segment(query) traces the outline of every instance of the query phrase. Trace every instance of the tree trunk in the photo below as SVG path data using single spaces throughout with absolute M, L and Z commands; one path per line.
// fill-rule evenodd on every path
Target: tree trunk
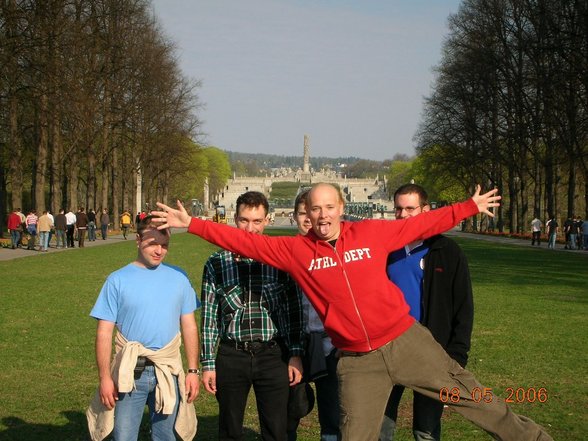
M 568 180 L 567 201 L 567 216 L 570 217 L 575 215 L 575 207 L 576 185 L 576 170 L 574 162 L 570 157 L 568 162 L 569 166 Z
M 112 217 L 113 227 L 117 227 L 119 225 L 120 205 L 120 195 L 119 190 L 121 186 L 120 184 L 121 176 L 119 169 L 120 166 L 118 158 L 118 150 L 113 147 L 111 155 L 112 159 L 111 163 L 112 171 L 111 175 L 112 179 L 112 190 L 111 194 L 112 206 Z
M 77 164 L 77 152 L 70 155 L 69 171 L 68 188 L 69 197 L 68 198 L 69 203 L 67 208 L 65 207 L 66 211 L 69 207 L 69 209 L 75 212 L 79 206 L 78 192 L 79 182 L 79 168 Z
M 39 120 L 38 123 L 39 136 L 37 149 L 36 162 L 37 165 L 34 177 L 35 181 L 35 205 L 38 213 L 42 213 L 47 208 L 45 200 L 45 188 L 47 167 L 48 147 L 47 122 L 48 110 L 48 102 L 47 95 L 43 93 L 40 98 Z
M 110 184 L 109 171 L 109 167 L 108 162 L 105 157 L 102 162 L 101 171 L 101 178 L 99 187 L 100 201 L 99 200 L 100 209 L 106 208 L 109 209 L 108 202 L 108 192 Z
M 57 214 L 62 207 L 63 209 L 63 198 L 62 189 L 63 177 L 62 173 L 63 167 L 63 148 L 60 127 L 60 120 L 57 115 L 53 115 L 51 126 L 52 135 L 50 173 L 50 206 L 53 214 Z
M 142 172 L 140 163 L 138 163 L 135 169 L 136 186 L 135 201 L 135 210 L 138 214 L 141 210 L 143 205 L 142 204 Z
M 0 167 L 0 238 L 4 238 L 4 233 L 7 229 L 7 222 L 6 215 L 9 211 L 6 206 L 7 198 L 7 191 L 5 170 L 4 167 Z
M 549 217 L 557 215 L 556 204 L 556 197 L 555 179 L 554 174 L 555 172 L 553 160 L 553 150 L 552 141 L 548 140 L 547 145 L 545 168 L 545 193 L 547 210 Z
M 88 209 L 92 208 L 95 209 L 96 195 L 96 159 L 95 148 L 92 144 L 88 151 L 88 174 L 86 194 L 86 204 Z
M 25 209 L 22 202 L 23 178 L 22 149 L 20 139 L 18 135 L 18 101 L 16 96 L 12 95 L 9 99 L 9 119 L 10 123 L 9 136 L 9 176 L 11 184 L 11 189 L 12 209 L 21 208 Z

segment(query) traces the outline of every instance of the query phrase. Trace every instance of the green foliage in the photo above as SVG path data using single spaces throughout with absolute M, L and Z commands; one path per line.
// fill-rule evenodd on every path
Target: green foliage
M 208 162 L 208 172 L 210 193 L 211 197 L 221 191 L 230 177 L 231 177 L 231 168 L 227 154 L 223 151 L 215 147 L 207 147 L 202 150 Z
M 450 203 L 463 200 L 470 195 L 465 191 L 464 186 L 457 180 L 453 174 L 447 172 L 447 170 L 439 167 L 434 155 L 426 152 L 415 158 L 412 164 L 412 172 L 416 183 L 422 186 L 427 191 L 430 200 L 440 202 L 445 201 Z
M 588 428 L 585 412 L 588 387 L 585 378 L 588 300 L 585 279 L 586 256 L 542 249 L 509 246 L 478 240 L 459 240 L 468 258 L 474 286 L 475 310 L 474 333 L 468 368 L 496 394 L 505 397 L 508 387 L 545 387 L 549 393 L 547 403 L 513 403 L 512 409 L 537 421 L 557 440 L 578 441 L 584 439 Z M 84 413 L 98 381 L 94 358 L 95 323 L 88 314 L 107 275 L 132 260 L 136 254 L 135 244 L 130 240 L 102 246 L 33 256 L 0 263 L 2 278 L 2 307 L 0 313 L 0 439 L 8 441 L 83 441 L 87 439 Z M 184 268 L 199 293 L 204 260 L 218 248 L 190 234 L 173 234 L 167 261 Z M 215 399 L 202 388 L 196 403 L 199 424 L 197 440 L 217 439 L 218 407 Z M 489 440 L 490 437 L 449 409 L 443 417 L 443 438 L 455 441 Z M 251 393 L 246 412 L 246 441 L 260 439 L 254 397 Z M 411 441 L 410 407 L 407 394 L 401 406 L 397 441 Z M 307 441 L 318 439 L 318 422 L 315 411 L 302 420 L 298 440 Z M 268 234 L 295 234 L 295 230 L 268 230 Z M 140 441 L 150 440 L 146 424 L 141 431 Z
M 413 180 L 412 167 L 412 161 L 392 161 L 389 168 L 388 175 L 388 188 L 389 196 L 393 195 L 396 189 L 402 185 L 409 183 L 412 178 Z
M 204 149 L 187 138 L 183 138 L 180 142 L 183 143 L 184 147 L 187 151 L 185 155 L 186 159 L 181 161 L 182 169 L 171 181 L 170 186 L 170 200 L 174 201 L 177 199 L 184 201 L 188 201 L 194 197 L 202 201 L 203 197 L 204 182 L 208 175 L 209 165 L 208 158 L 204 151 Z

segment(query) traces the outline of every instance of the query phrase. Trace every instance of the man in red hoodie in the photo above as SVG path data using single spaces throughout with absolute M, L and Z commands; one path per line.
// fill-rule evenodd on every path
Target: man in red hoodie
M 485 400 L 474 400 L 474 390 L 485 390 L 472 374 L 451 359 L 430 333 L 409 315 L 409 308 L 400 289 L 388 280 L 385 271 L 388 253 L 418 239 L 425 239 L 450 229 L 464 219 L 480 212 L 493 216 L 489 209 L 499 205 L 495 190 L 481 195 L 479 186 L 470 200 L 407 219 L 394 221 L 372 220 L 351 223 L 340 220 L 344 210 L 344 203 L 339 190 L 329 184 L 316 184 L 309 193 L 306 206 L 313 229 L 305 236 L 275 237 L 255 235 L 227 226 L 190 217 L 180 202 L 176 210 L 158 202 L 163 211 L 153 212 L 162 224 L 159 228 L 188 227 L 188 231 L 230 251 L 255 259 L 290 273 L 311 301 L 335 347 L 340 348 L 341 356 L 338 366 L 341 406 L 341 433 L 344 441 L 377 441 L 387 399 L 394 384 L 402 384 L 424 395 L 438 399 L 442 390 L 460 391 L 447 404 L 498 439 L 511 441 L 552 440 L 536 423 L 512 412 L 503 401 L 492 395 Z

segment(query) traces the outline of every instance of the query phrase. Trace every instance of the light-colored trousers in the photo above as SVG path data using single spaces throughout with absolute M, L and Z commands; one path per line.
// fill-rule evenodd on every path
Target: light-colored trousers
M 342 356 L 338 364 L 338 370 L 341 404 L 341 429 L 343 441 L 377 441 L 379 436 L 385 409 L 393 384 L 401 384 L 429 397 L 439 400 L 441 391 L 448 391 L 446 404 L 472 422 L 492 435 L 495 439 L 505 441 L 554 441 L 543 429 L 529 418 L 518 415 L 511 411 L 504 401 L 493 394 L 490 402 L 490 394 L 484 395 L 485 389 L 472 374 L 448 356 L 444 349 L 435 341 L 429 330 L 416 322 L 402 335 L 376 350 L 360 356 Z

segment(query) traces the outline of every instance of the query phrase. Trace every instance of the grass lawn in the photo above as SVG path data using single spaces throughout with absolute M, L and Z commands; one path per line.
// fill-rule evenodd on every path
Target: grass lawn
M 587 270 L 588 256 L 533 248 L 492 244 L 484 241 L 460 240 L 469 260 L 474 286 L 476 315 L 469 369 L 496 394 L 506 398 L 518 389 L 521 403 L 511 404 L 514 411 L 530 417 L 546 427 L 555 440 L 584 440 L 588 431 L 587 329 L 588 295 Z M 135 242 L 127 241 L 102 246 L 24 258 L 0 263 L 2 306 L 0 310 L 0 441 L 16 440 L 31 441 L 86 440 L 85 409 L 97 385 L 97 374 L 94 361 L 95 321 L 87 316 L 108 273 L 132 261 L 136 254 Z M 207 256 L 217 248 L 189 234 L 173 235 L 168 262 L 185 268 L 199 294 L 202 268 Z M 444 414 L 443 438 L 451 441 L 492 439 L 451 410 Z M 200 419 L 197 440 L 216 440 L 217 408 L 215 400 L 202 389 L 195 406 Z M 299 432 L 299 441 L 318 440 L 318 422 L 314 412 L 303 420 Z M 396 440 L 411 440 L 408 402 L 404 397 Z M 254 400 L 250 400 L 246 416 L 247 440 L 259 440 Z M 528 403 L 530 389 L 544 388 L 543 402 Z M 149 439 L 144 429 L 140 439 Z

